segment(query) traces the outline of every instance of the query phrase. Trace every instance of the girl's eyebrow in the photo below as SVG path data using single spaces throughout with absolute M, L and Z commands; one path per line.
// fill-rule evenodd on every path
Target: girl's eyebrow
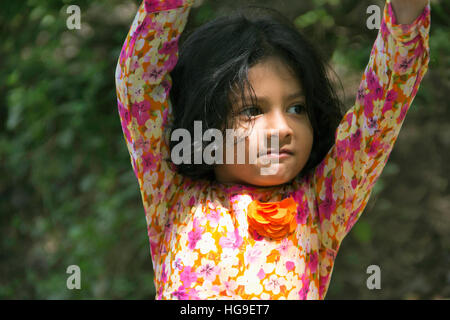
M 301 97 L 302 98 L 304 98 L 305 97 L 303 93 L 304 92 L 296 92 L 291 94 L 290 94 L 285 97 L 286 100 L 290 100 Z M 259 101 L 263 101 L 265 102 L 269 100 L 270 99 L 266 96 L 256 96 L 256 99 Z M 245 101 L 250 101 L 250 97 L 247 95 L 243 97 Z

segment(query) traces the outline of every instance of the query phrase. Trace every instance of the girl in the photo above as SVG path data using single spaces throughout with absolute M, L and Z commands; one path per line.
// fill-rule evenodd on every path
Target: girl
M 274 11 L 255 10 L 217 19 L 205 24 L 188 37 L 178 53 L 178 41 L 187 21 L 192 0 L 144 0 L 141 5 L 124 44 L 116 71 L 116 82 L 120 120 L 135 174 L 138 180 L 145 210 L 155 278 L 156 299 L 325 299 L 336 255 L 343 240 L 363 212 L 375 183 L 387 161 L 405 117 L 428 67 L 429 49 L 430 6 L 427 0 L 387 0 L 381 27 L 375 42 L 357 94 L 355 105 L 342 115 L 339 102 L 326 76 L 324 65 L 307 42 L 291 24 Z M 201 121 L 203 130 L 215 127 L 223 133 L 225 129 L 234 128 L 244 131 L 246 163 L 218 161 L 214 164 L 176 163 L 173 159 L 176 144 L 171 134 L 176 129 L 185 129 L 194 136 L 194 121 Z M 278 139 L 280 151 L 260 142 L 255 133 L 264 130 Z M 273 152 L 269 155 L 259 155 L 254 163 L 247 163 L 250 148 Z M 268 158 L 277 160 L 274 173 L 266 175 L 261 174 Z M 223 151 L 223 160 L 230 149 Z M 203 142 L 201 150 L 210 143 Z

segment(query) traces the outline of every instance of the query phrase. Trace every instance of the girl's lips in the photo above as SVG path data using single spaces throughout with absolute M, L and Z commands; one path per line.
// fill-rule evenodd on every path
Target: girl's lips
M 275 158 L 283 159 L 288 157 L 292 155 L 292 154 L 285 152 L 281 152 L 279 153 L 269 153 L 265 155 L 263 154 L 260 155 L 260 157 L 264 157 Z

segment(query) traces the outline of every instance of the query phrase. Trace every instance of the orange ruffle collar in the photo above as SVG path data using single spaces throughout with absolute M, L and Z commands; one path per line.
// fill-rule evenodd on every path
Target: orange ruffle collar
M 252 234 L 255 232 L 261 236 L 268 237 L 276 240 L 281 239 L 293 232 L 297 225 L 297 221 L 295 217 L 297 210 L 297 205 L 292 196 L 281 201 L 264 203 L 257 200 L 254 200 L 248 205 L 247 216 L 249 228 L 249 233 Z

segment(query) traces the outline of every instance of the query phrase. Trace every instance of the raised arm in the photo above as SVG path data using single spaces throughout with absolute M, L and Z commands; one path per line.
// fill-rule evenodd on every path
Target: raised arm
M 141 4 L 124 43 L 116 69 L 116 87 L 119 113 L 124 136 L 131 159 L 131 163 L 138 181 L 145 210 L 153 255 L 158 244 L 163 227 L 167 221 L 167 202 L 177 190 L 178 186 L 182 183 L 182 177 L 176 173 L 166 160 L 170 155 L 168 145 L 169 139 L 165 133 L 164 127 L 172 118 L 169 92 L 172 82 L 169 72 L 173 70 L 178 58 L 178 40 L 185 26 L 193 0 L 172 0 L 166 1 L 144 0 Z
M 312 187 L 316 195 L 316 208 L 320 221 L 322 246 L 337 250 L 341 242 L 359 218 L 369 199 L 373 187 L 384 167 L 392 150 L 408 110 L 417 92 L 420 83 L 427 70 L 429 61 L 429 48 L 430 4 L 422 8 L 422 13 L 409 25 L 398 25 L 389 0 L 385 4 L 382 24 L 372 49 L 369 61 L 362 77 L 355 104 L 344 116 L 336 132 L 335 144 L 315 170 L 312 181 Z

